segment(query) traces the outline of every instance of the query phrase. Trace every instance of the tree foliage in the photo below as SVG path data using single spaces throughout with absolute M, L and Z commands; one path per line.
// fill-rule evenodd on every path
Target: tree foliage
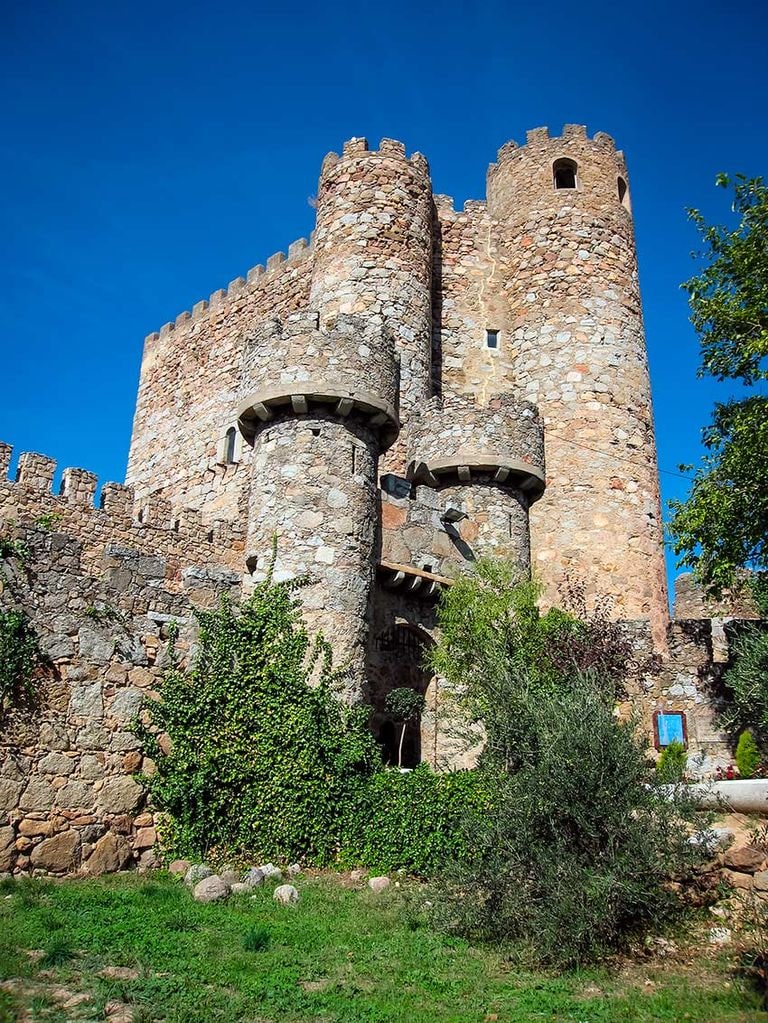
M 402 753 L 404 738 L 408 724 L 419 720 L 424 708 L 425 700 L 424 695 L 409 687 L 399 687 L 390 691 L 385 698 L 385 708 L 400 725 L 401 729 L 398 750 L 398 767 L 402 766 Z
M 645 928 L 660 926 L 677 909 L 677 899 L 666 881 L 694 857 L 683 821 L 691 809 L 661 793 L 635 721 L 619 721 L 614 707 L 630 666 L 627 644 L 608 622 L 583 620 L 557 609 L 541 614 L 536 605 L 537 589 L 529 583 L 515 584 L 515 571 L 507 564 L 480 562 L 475 573 L 460 579 L 441 599 L 439 614 L 441 633 L 432 659 L 474 718 L 483 721 L 488 738 L 479 773 L 494 796 L 482 818 L 469 817 L 463 858 L 450 863 L 433 899 L 438 920 L 446 927 L 469 936 L 515 943 L 537 960 L 562 966 L 579 963 L 624 945 Z
M 693 568 L 700 580 L 715 594 L 734 584 L 739 568 L 768 568 L 768 397 L 754 395 L 715 406 L 712 424 L 704 432 L 705 458 L 696 471 L 688 500 L 672 502 L 671 539 L 681 565 Z M 706 266 L 683 286 L 689 295 L 692 323 L 699 334 L 702 354 L 701 374 L 709 374 L 720 380 L 734 380 L 748 387 L 768 379 L 768 188 L 761 178 L 718 176 L 719 186 L 733 189 L 733 209 L 740 219 L 736 227 L 708 226 L 699 210 L 689 211 L 702 236 Z
M 768 756 L 768 632 L 760 625 L 748 626 L 741 636 L 737 637 L 733 645 L 733 663 L 724 676 L 724 685 L 729 698 L 720 717 L 720 723 L 734 736 L 745 730 L 749 730 L 763 755 Z
M 754 738 L 750 730 L 745 730 L 740 736 L 736 747 L 735 758 L 736 764 L 740 777 L 747 779 L 753 777 L 760 763 L 760 753 Z
M 511 771 L 528 761 L 538 740 L 529 715 L 540 693 L 554 689 L 583 674 L 602 680 L 616 698 L 620 694 L 627 676 L 634 665 L 631 645 L 617 624 L 609 620 L 604 610 L 587 619 L 555 607 L 542 614 L 538 607 L 539 587 L 531 581 L 521 581 L 517 566 L 500 559 L 480 559 L 471 573 L 460 576 L 441 598 L 437 613 L 442 637 L 429 653 L 432 668 L 446 679 L 455 697 L 473 722 L 482 724 L 487 739 L 481 759 Z M 581 596 L 576 587 L 571 599 L 578 604 Z

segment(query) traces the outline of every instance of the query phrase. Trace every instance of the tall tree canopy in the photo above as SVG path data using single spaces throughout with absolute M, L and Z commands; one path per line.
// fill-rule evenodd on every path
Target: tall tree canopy
M 768 397 L 759 393 L 715 405 L 712 424 L 704 430 L 705 456 L 696 471 L 688 500 L 671 502 L 672 516 L 670 528 L 673 549 L 683 566 L 692 567 L 701 581 L 715 593 L 735 584 L 740 569 L 768 570 Z M 733 192 L 732 208 L 740 222 L 734 227 L 708 225 L 699 210 L 688 211 L 703 239 L 705 268 L 682 286 L 689 296 L 692 322 L 699 335 L 703 355 L 699 375 L 710 375 L 720 380 L 732 379 L 749 388 L 768 380 L 768 187 L 761 178 L 719 176 L 716 184 Z

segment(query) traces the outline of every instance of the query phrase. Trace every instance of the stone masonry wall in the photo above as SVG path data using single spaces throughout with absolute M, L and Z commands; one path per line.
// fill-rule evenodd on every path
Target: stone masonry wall
M 263 265 L 252 268 L 245 279 L 239 277 L 204 301 L 146 338 L 126 481 L 133 486 L 140 501 L 153 493 L 167 499 L 173 506 L 198 509 L 205 524 L 218 518 L 233 521 L 244 516 L 249 478 L 247 463 L 250 452 L 245 448 L 233 464 L 224 462 L 222 440 L 228 428 L 236 425 L 242 351 L 252 327 L 269 318 L 287 315 L 307 305 L 312 264 L 312 249 L 303 238 L 289 247 L 287 260 L 283 253 L 276 253 Z
M 194 639 L 193 604 L 212 605 L 224 591 L 237 599 L 241 575 L 222 568 L 183 570 L 173 589 L 168 587 L 165 559 L 114 543 L 106 545 L 98 562 L 88 556 L 83 540 L 63 532 L 58 522 L 51 526 L 14 526 L 15 538 L 24 544 L 24 558 L 11 553 L 0 559 L 0 609 L 22 609 L 31 621 L 45 659 L 36 679 L 37 699 L 30 709 L 6 711 L 0 725 L 0 871 L 28 871 L 58 874 L 80 870 L 93 875 L 137 865 L 146 868 L 156 864 L 157 823 L 139 776 L 155 770 L 132 727 L 145 698 L 156 698 L 171 619 L 181 627 L 177 648 L 183 659 Z

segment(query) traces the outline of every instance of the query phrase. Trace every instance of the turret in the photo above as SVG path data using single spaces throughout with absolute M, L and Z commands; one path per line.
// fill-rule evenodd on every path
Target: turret
M 391 332 L 400 361 L 400 409 L 405 418 L 430 396 L 431 328 L 432 194 L 427 160 L 419 154 L 407 157 L 402 143 L 387 139 L 381 141 L 379 151 L 369 151 L 366 139 L 353 139 L 345 144 L 341 158 L 332 152 L 324 159 L 317 197 L 317 224 L 313 242 L 314 260 L 309 306 L 319 312 L 321 329 L 331 326 L 339 314 L 362 315 L 371 326 Z M 387 461 L 385 471 L 402 471 L 403 452 L 396 446 Z
M 364 655 L 368 626 L 369 593 L 374 580 L 378 512 L 377 487 L 379 454 L 398 437 L 398 374 L 393 338 L 386 329 L 369 318 L 341 313 L 322 330 L 316 311 L 261 323 L 247 340 L 243 361 L 239 424 L 246 439 L 253 445 L 246 554 L 248 570 L 259 578 L 269 561 L 273 535 L 277 537 L 276 579 L 308 574 L 314 583 L 300 591 L 309 628 L 322 630 L 333 647 L 337 663 L 349 666 L 343 695 L 353 703 L 365 697 Z
M 615 595 L 614 613 L 621 618 L 651 619 L 660 643 L 668 616 L 662 543 L 659 488 L 649 379 L 626 164 L 609 136 L 600 133 L 589 139 L 583 127 L 570 125 L 559 138 L 550 138 L 545 128 L 529 132 L 526 146 L 505 145 L 488 173 L 487 201 L 505 271 L 503 285 L 507 300 L 509 331 L 501 340 L 517 386 L 539 407 L 546 427 L 547 493 L 531 513 L 533 567 L 553 599 L 566 576 L 585 581 L 589 596 Z
M 441 502 L 446 509 L 454 509 L 468 521 L 460 527 L 462 540 L 469 539 L 472 557 L 495 555 L 515 560 L 526 576 L 530 568 L 529 506 L 544 492 L 544 452 L 542 424 L 535 407 L 508 394 L 497 395 L 485 406 L 478 405 L 472 397 L 450 394 L 431 399 L 420 413 L 411 419 L 408 441 L 408 474 L 411 479 L 439 490 Z

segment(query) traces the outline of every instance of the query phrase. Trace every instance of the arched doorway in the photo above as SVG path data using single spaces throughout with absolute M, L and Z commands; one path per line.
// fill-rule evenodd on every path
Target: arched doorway
M 426 631 L 404 622 L 397 622 L 375 636 L 375 669 L 371 678 L 372 729 L 381 746 L 383 762 L 391 766 L 397 766 L 402 724 L 393 718 L 386 705 L 388 694 L 395 688 L 410 688 L 426 698 L 432 675 L 424 663 L 426 650 L 432 639 Z M 431 761 L 430 752 L 427 748 L 421 720 L 406 723 L 402 747 L 402 768 L 413 768 L 424 760 Z

